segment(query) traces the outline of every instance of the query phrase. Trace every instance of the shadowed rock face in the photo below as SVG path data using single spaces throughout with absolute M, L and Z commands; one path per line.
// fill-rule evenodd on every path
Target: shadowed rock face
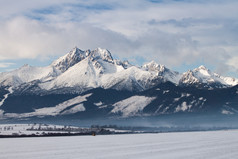
M 230 88 L 216 89 L 211 90 L 207 89 L 199 89 L 195 87 L 183 87 L 177 86 L 170 82 L 166 82 L 144 91 L 138 92 L 124 91 L 120 91 L 113 89 L 108 89 L 98 88 L 89 90 L 83 93 L 47 94 L 28 94 L 23 93 L 19 94 L 15 93 L 10 94 L 1 107 L 2 113 L 1 117 L 8 118 L 44 117 L 52 116 L 51 117 L 67 118 L 73 116 L 76 118 L 81 119 L 102 118 L 102 119 L 110 117 L 128 118 L 135 117 L 161 116 L 181 114 L 207 115 L 230 116 L 237 116 L 238 110 L 238 86 Z

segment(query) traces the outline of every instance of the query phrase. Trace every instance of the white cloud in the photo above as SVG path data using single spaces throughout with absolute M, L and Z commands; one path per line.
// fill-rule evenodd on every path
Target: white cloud
M 237 55 L 238 31 L 238 9 L 238 2 L 234 0 L 216 2 L 215 0 L 203 1 L 163 1 L 159 3 L 154 3 L 144 0 L 134 1 L 130 0 L 126 1 L 111 1 L 103 0 L 99 2 L 95 0 L 84 1 L 70 0 L 36 1 L 24 0 L 20 2 L 15 0 L 5 1 L 0 1 L 0 59 L 39 58 L 44 58 L 51 55 L 61 55 L 67 52 L 76 45 L 83 49 L 102 47 L 106 48 L 121 58 L 130 58 L 138 56 L 148 60 L 155 60 L 170 67 L 179 66 L 183 64 L 190 65 L 198 61 L 213 65 L 219 73 L 227 73 L 226 67 L 232 71 L 231 67 L 235 67 L 234 59 Z
M 118 33 L 112 31 L 100 29 L 87 24 L 73 23 L 70 22 L 66 23 L 55 23 L 53 24 L 43 23 L 39 21 L 25 18 L 23 17 L 17 17 L 4 23 L 0 26 L 0 34 L 2 35 L 0 38 L 0 59 L 7 59 L 30 58 L 43 58 L 50 55 L 60 55 L 64 54 L 76 45 L 83 49 L 94 48 L 101 46 L 109 47 L 107 49 L 117 50 L 124 49 L 129 50 L 128 46 L 133 47 L 133 42 L 129 41 L 126 37 Z M 119 47 L 123 45 L 123 48 Z
M 8 63 L 0 62 L 0 68 L 6 68 L 12 65 L 14 65 L 14 63 Z
M 234 68 L 237 72 L 238 74 L 238 56 L 234 56 L 236 57 L 231 57 L 233 58 L 229 59 L 227 63 L 228 65 L 233 67 L 233 70 Z

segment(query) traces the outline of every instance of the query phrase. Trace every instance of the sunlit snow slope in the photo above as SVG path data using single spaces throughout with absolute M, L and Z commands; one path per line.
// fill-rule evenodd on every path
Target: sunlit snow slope
M 208 87 L 230 87 L 238 84 L 238 80 L 230 77 L 224 77 L 212 72 L 203 66 L 189 71 L 182 74 L 171 70 L 162 65 L 158 64 L 153 61 L 140 67 L 134 66 L 127 61 L 122 61 L 114 59 L 109 51 L 105 49 L 98 48 L 94 50 L 89 50 L 83 51 L 77 48 L 73 48 L 70 52 L 56 60 L 50 65 L 45 67 L 36 67 L 25 65 L 20 68 L 10 72 L 0 73 L 0 86 L 12 87 L 16 89 L 23 84 L 26 86 L 36 85 L 37 91 L 46 91 L 67 88 L 73 88 L 77 91 L 82 92 L 90 89 L 99 87 L 108 89 L 111 88 L 119 90 L 142 91 L 150 88 L 162 82 L 169 81 L 177 85 L 205 85 Z

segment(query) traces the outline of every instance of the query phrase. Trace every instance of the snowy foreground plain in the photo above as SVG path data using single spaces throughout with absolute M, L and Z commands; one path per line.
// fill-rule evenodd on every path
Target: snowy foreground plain
M 74 159 L 159 159 L 157 158 L 165 159 L 169 158 L 174 159 L 174 158 L 189 159 L 193 158 L 226 159 L 231 158 L 233 159 L 238 157 L 238 130 L 230 130 L 226 131 L 189 132 L 171 133 L 147 134 L 110 135 L 86 136 L 60 137 L 48 137 L 26 138 L 6 138 L 0 139 L 0 159 L 28 159 L 30 158 L 35 159 L 67 159 L 65 158 Z

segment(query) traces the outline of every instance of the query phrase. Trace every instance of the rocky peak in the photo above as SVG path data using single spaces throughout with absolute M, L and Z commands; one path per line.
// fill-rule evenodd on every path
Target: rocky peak
M 74 48 L 70 51 L 70 52 L 56 60 L 52 63 L 53 66 L 58 69 L 62 72 L 64 72 L 70 67 L 74 65 L 82 60 L 87 56 L 86 52 L 81 50 L 76 47 Z
M 198 69 L 207 70 L 209 70 L 203 65 L 202 65 L 198 67 Z
M 96 49 L 90 52 L 90 54 L 89 54 L 94 60 L 101 59 L 108 62 L 113 63 L 113 59 L 111 54 L 108 50 L 99 48 Z
M 116 59 L 115 61 L 114 59 L 114 63 L 117 65 L 118 65 L 122 66 L 125 70 L 126 69 L 132 66 L 129 62 L 130 61 L 124 60 L 126 61 L 121 61 Z
M 153 72 L 151 71 L 155 72 L 159 72 L 161 73 L 165 72 L 166 69 L 164 65 L 157 64 L 155 61 L 152 61 L 142 66 L 142 68 L 143 70 Z
M 194 75 L 193 71 L 189 70 L 187 72 L 183 73 L 183 74 L 179 82 L 181 84 L 187 84 L 185 85 L 189 84 L 198 83 L 199 81 Z
M 194 69 L 193 72 L 195 73 L 199 73 L 204 76 L 212 76 L 210 75 L 215 74 L 213 73 L 208 69 L 204 66 L 202 65 L 199 67 Z

